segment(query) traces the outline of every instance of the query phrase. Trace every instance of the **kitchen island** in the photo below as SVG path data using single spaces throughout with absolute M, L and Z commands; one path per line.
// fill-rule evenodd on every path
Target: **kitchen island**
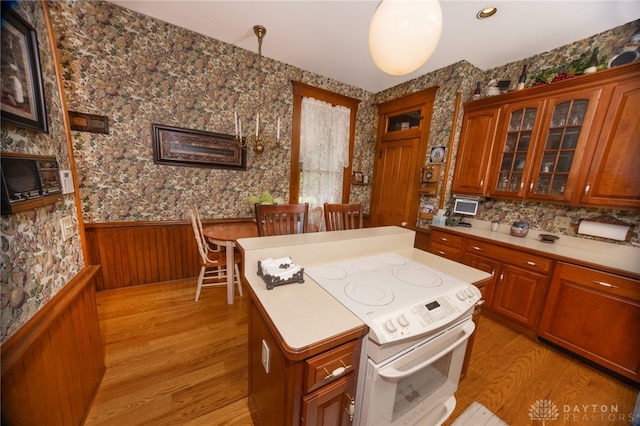
M 249 320 L 249 396 L 254 423 L 260 425 L 314 425 L 318 418 L 324 418 L 325 424 L 350 424 L 354 407 L 362 342 L 366 337 L 368 330 L 365 324 L 309 277 L 305 275 L 305 282 L 288 284 L 268 290 L 266 284 L 258 274 L 258 261 L 288 257 L 304 268 L 383 253 L 394 253 L 469 283 L 480 285 L 491 276 L 486 273 L 414 248 L 415 231 L 397 227 L 379 227 L 353 230 L 242 239 L 238 240 L 238 245 L 243 254 L 243 282 L 251 297 Z

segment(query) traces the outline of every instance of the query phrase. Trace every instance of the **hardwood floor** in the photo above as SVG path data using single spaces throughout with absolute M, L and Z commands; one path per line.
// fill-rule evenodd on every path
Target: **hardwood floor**
M 194 301 L 196 284 L 194 279 L 160 284 L 105 291 L 97 294 L 98 311 L 105 348 L 107 370 L 85 425 L 251 425 L 247 402 L 247 296 L 236 298 L 236 304 L 226 304 L 226 288 L 214 287 L 204 289 L 198 302 Z
M 85 425 L 252 425 L 247 404 L 247 296 L 237 297 L 235 305 L 227 306 L 225 288 L 209 288 L 204 290 L 199 301 L 194 303 L 195 279 L 99 292 L 97 298 L 106 356 L 107 370 Z M 555 420 L 545 419 L 548 426 L 571 425 L 604 425 L 629 424 L 638 391 L 566 355 L 521 335 L 483 316 L 480 321 L 469 370 L 457 393 L 457 407 L 447 426 L 474 401 L 478 401 L 512 426 L 543 424 L 542 420 L 533 420 L 529 417 L 530 407 L 538 401 L 547 400 L 557 408 L 559 417 Z

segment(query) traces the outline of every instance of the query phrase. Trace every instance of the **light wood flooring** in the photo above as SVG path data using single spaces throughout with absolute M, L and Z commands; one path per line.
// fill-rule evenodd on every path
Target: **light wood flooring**
M 98 308 L 105 347 L 107 370 L 85 425 L 252 425 L 247 402 L 247 296 L 237 297 L 235 305 L 227 306 L 225 288 L 204 288 L 199 302 L 194 302 L 195 279 L 97 293 Z M 546 426 L 571 425 L 627 425 L 636 400 L 637 390 L 542 344 L 525 337 L 483 316 L 480 321 L 469 370 L 456 395 L 458 404 L 449 424 L 474 401 L 480 402 L 512 426 L 543 424 L 542 420 L 532 420 L 529 416 L 531 405 L 542 400 L 548 401 L 559 411 L 557 420 L 546 419 Z M 614 422 L 609 420 L 610 412 L 602 413 L 603 408 L 617 411 Z

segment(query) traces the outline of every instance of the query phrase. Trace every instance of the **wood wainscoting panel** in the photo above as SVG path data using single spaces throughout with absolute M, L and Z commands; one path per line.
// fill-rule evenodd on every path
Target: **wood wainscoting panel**
M 95 281 L 99 267 L 91 266 L 84 269 L 77 275 L 22 327 L 1 345 L 1 357 L 2 425 L 79 425 L 83 424 L 106 368 L 96 302 Z
M 95 282 L 99 291 L 197 277 L 200 269 L 197 249 L 190 221 L 172 221 L 142 222 L 86 223 L 85 228 L 89 257 L 86 263 L 102 266 Z M 237 219 L 203 220 L 203 226 L 212 223 L 233 223 L 251 221 L 251 217 Z

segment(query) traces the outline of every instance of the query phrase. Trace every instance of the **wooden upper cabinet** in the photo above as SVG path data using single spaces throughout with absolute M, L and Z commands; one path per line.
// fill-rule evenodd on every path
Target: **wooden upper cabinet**
M 579 91 L 548 98 L 540 132 L 531 166 L 531 176 L 525 184 L 525 198 L 569 202 L 578 183 L 577 181 L 586 145 L 597 135 L 598 123 L 593 122 L 603 89 L 598 88 Z
M 573 78 L 569 80 L 469 102 L 465 106 L 465 112 L 457 154 L 452 189 L 453 193 L 513 199 L 532 199 L 551 202 L 621 208 L 640 208 L 640 168 L 637 164 L 640 150 L 640 61 L 593 74 Z
M 576 195 L 577 202 L 581 204 L 602 206 L 640 208 L 640 133 L 640 67 L 635 67 L 635 72 L 622 82 L 614 85 L 612 97 L 605 116 L 599 138 L 592 150 L 593 155 L 589 167 Z
M 474 110 L 465 106 L 465 112 L 457 154 L 452 186 L 452 192 L 458 194 L 487 195 L 487 185 L 492 146 L 497 127 L 500 109 L 494 108 Z
M 525 183 L 529 178 L 534 149 L 539 130 L 545 100 L 536 99 L 516 103 L 505 106 L 496 145 L 494 158 L 491 165 L 491 175 L 489 195 L 513 198 L 522 198 L 525 194 Z

